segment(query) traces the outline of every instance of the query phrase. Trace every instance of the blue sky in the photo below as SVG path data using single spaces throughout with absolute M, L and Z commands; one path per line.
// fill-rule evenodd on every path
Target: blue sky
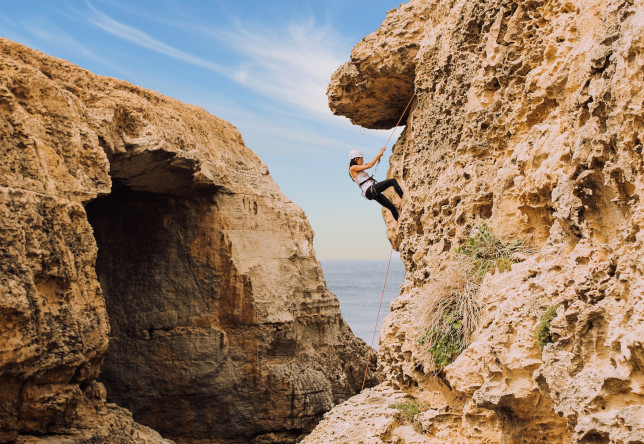
M 211 113 L 232 123 L 240 130 L 246 144 L 264 160 L 283 193 L 304 209 L 315 232 L 315 249 L 319 259 L 387 259 L 390 249 L 378 203 L 365 201 L 347 175 L 348 150 L 361 149 L 368 161 L 387 140 L 391 131 L 367 130 L 353 125 L 344 117 L 333 116 L 328 107 L 325 93 L 331 73 L 348 59 L 352 47 L 381 24 L 388 10 L 399 7 L 400 0 L 262 0 L 213 1 L 147 0 L 135 1 L 4 0 L 0 12 L 0 35 L 57 57 L 63 58 L 95 73 L 119 78 L 204 108 Z M 385 157 L 377 175 L 380 180 L 385 176 L 388 162 Z M 388 147 L 392 145 L 399 133 L 398 128 Z

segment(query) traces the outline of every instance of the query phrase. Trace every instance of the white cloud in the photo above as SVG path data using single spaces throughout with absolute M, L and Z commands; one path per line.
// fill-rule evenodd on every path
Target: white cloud
M 261 140 L 263 149 L 270 148 L 273 154 L 291 153 L 296 154 L 319 154 L 348 151 L 352 149 L 362 149 L 365 144 L 377 142 L 378 138 L 372 134 L 366 135 L 362 145 L 348 140 L 336 131 L 315 131 L 301 126 L 300 122 L 286 120 L 281 125 L 275 122 L 271 115 L 240 110 L 225 109 L 232 116 L 231 120 L 240 131 L 247 142 L 251 139 Z M 221 104 L 213 105 L 204 104 L 204 108 L 216 115 L 221 115 Z M 252 150 L 260 147 L 248 145 Z
M 322 25 L 311 19 L 295 22 L 277 27 L 264 27 L 232 19 L 230 29 L 214 29 L 195 22 L 150 16 L 157 22 L 191 32 L 198 32 L 207 38 L 213 39 L 213 45 L 231 50 L 237 56 L 232 60 L 226 60 L 225 65 L 185 52 L 167 44 L 138 29 L 115 20 L 87 3 L 93 14 L 87 19 L 100 28 L 120 38 L 140 46 L 176 59 L 212 70 L 230 79 L 264 97 L 291 107 L 299 113 L 303 111 L 316 120 L 321 118 L 334 125 L 343 124 L 334 118 L 327 105 L 326 89 L 333 71 L 344 62 L 352 43 L 341 39 L 339 32 L 328 25 Z
M 115 20 L 88 4 L 88 7 L 93 11 L 94 16 L 89 19 L 93 24 L 107 32 L 112 34 L 122 39 L 148 49 L 179 60 L 202 67 L 230 77 L 234 74 L 230 70 L 230 69 L 206 59 L 202 58 L 178 49 L 164 43 L 136 28 L 126 25 Z
M 239 71 L 235 74 L 234 79 L 239 83 L 243 84 L 247 83 L 248 77 L 248 72 L 244 70 L 240 71 Z
M 282 115 L 281 119 L 308 116 L 322 128 L 328 125 L 354 132 L 357 128 L 346 119 L 333 116 L 327 105 L 326 89 L 332 74 L 345 60 L 352 43 L 344 40 L 332 26 L 319 24 L 313 18 L 275 27 L 261 26 L 232 19 L 229 29 L 214 29 L 189 20 L 170 20 L 158 17 L 154 19 L 169 26 L 197 33 L 207 41 L 211 38 L 213 46 L 224 48 L 236 56 L 227 60 L 226 66 L 173 47 L 134 27 L 119 22 L 88 4 L 93 14 L 87 19 L 98 27 L 120 38 L 169 57 L 206 68 L 225 76 L 268 100 L 261 105 L 269 115 Z M 288 139 L 297 144 L 304 143 L 320 146 L 341 146 L 343 151 L 350 142 L 332 137 L 324 129 L 317 138 L 296 130 L 275 132 L 271 125 L 251 119 L 256 126 L 253 131 L 261 130 L 270 135 Z M 390 132 L 369 130 L 367 138 L 388 136 Z M 242 118 L 237 123 L 248 121 Z
M 327 104 L 326 89 L 332 73 L 343 61 L 348 45 L 338 39 L 338 33 L 328 26 L 320 26 L 310 19 L 300 23 L 291 23 L 284 29 L 263 29 L 256 27 L 250 28 L 239 23 L 231 30 L 222 32 L 201 28 L 203 32 L 213 37 L 221 43 L 229 45 L 240 56 L 242 65 L 234 79 L 261 95 L 283 103 L 285 102 L 317 116 L 332 116 Z

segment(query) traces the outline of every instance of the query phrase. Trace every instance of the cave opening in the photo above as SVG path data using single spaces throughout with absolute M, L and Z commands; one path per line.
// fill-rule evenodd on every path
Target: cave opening
M 217 316 L 224 270 L 200 249 L 216 251 L 217 236 L 205 237 L 200 232 L 203 225 L 204 208 L 212 214 L 213 195 L 177 196 L 134 190 L 115 179 L 112 192 L 85 205 L 98 247 L 96 273 L 103 292 L 111 328 L 108 350 L 105 356 L 99 380 L 106 385 L 108 400 L 130 410 L 136 420 L 171 438 L 213 435 L 212 429 L 192 430 L 195 424 L 207 424 L 211 422 L 204 416 L 217 394 L 214 388 L 222 377 L 219 367 L 227 354 L 228 340 L 226 333 L 218 326 L 226 320 Z M 203 245 L 204 239 L 214 245 Z
M 110 158 L 111 192 L 87 204 L 85 208 L 98 248 L 95 268 L 105 301 L 111 332 L 99 379 L 107 388 L 107 400 L 131 411 L 135 420 L 178 442 L 197 441 L 260 442 L 268 435 L 293 443 L 301 433 L 310 430 L 346 389 L 343 384 L 331 385 L 343 371 L 341 352 L 329 365 L 330 378 L 305 358 L 299 363 L 293 333 L 296 324 L 290 319 L 278 322 L 282 333 L 276 333 L 275 321 L 267 322 L 265 290 L 253 288 L 258 267 L 250 271 L 240 255 L 249 244 L 273 248 L 274 242 L 267 242 L 256 223 L 258 199 L 199 182 L 204 177 L 197 175 L 192 183 L 183 176 L 189 171 L 174 156 L 138 157 L 134 159 L 122 156 Z M 317 338 L 324 338 L 329 325 L 337 326 L 332 309 L 304 325 Z M 302 273 L 301 265 L 276 257 L 281 274 L 286 261 L 287 272 Z M 284 310 L 282 299 L 270 299 L 270 309 Z M 328 295 L 320 289 L 322 300 L 314 304 L 325 303 Z M 334 332 L 343 340 L 345 331 Z M 362 380 L 359 374 L 351 380 Z M 309 310 L 321 310 L 315 305 Z
M 209 308 L 208 301 L 200 300 L 194 295 L 204 295 L 203 280 L 185 279 L 192 274 L 192 256 L 186 250 L 197 235 L 188 227 L 197 226 L 196 215 L 190 211 L 193 205 L 192 199 L 133 190 L 115 181 L 112 193 L 87 204 L 86 209 L 99 248 L 96 265 L 97 275 L 104 293 L 113 333 L 122 331 L 135 335 L 157 330 L 168 330 L 180 325 L 187 325 L 193 317 Z M 217 278 L 206 283 L 211 284 L 210 294 L 217 294 Z M 187 295 L 190 299 L 191 304 L 185 304 Z

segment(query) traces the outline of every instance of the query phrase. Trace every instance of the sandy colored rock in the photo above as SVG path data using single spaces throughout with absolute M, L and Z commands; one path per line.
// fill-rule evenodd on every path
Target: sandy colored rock
M 387 385 L 380 385 L 355 396 L 326 414 L 318 427 L 300 443 L 305 444 L 337 444 L 344 443 L 377 444 L 405 437 L 405 442 L 423 443 L 427 441 L 418 433 L 412 427 L 401 412 L 391 406 L 411 400 L 406 394 Z
M 521 240 L 531 247 L 508 271 L 487 273 L 475 297 L 483 311 L 468 348 L 439 375 L 460 401 L 454 405 L 461 419 L 454 421 L 445 442 L 640 442 L 644 440 L 644 365 L 642 342 L 644 327 L 644 210 L 640 199 L 644 190 L 642 149 L 644 138 L 644 4 L 641 0 L 601 2 L 483 0 L 475 2 L 414 0 L 389 13 L 381 28 L 357 45 L 349 62 L 338 69 L 329 86 L 329 108 L 366 127 L 377 127 L 398 117 L 413 85 L 415 97 L 403 134 L 394 147 L 388 177 L 397 177 L 405 190 L 398 235 L 388 214 L 384 213 L 391 242 L 398 247 L 406 268 L 406 279 L 380 336 L 380 362 L 391 386 L 416 393 L 437 392 L 430 355 L 419 344 L 428 298 L 442 290 L 445 280 L 457 273 L 461 258 L 455 250 L 485 222 L 504 243 Z M 549 306 L 559 306 L 549 329 L 552 340 L 541 351 L 534 336 L 540 319 Z M 407 88 L 378 90 L 376 86 L 388 84 L 386 73 L 413 72 Z M 393 45 L 398 48 L 418 48 L 401 60 L 380 50 Z M 405 29 L 423 29 L 418 34 L 395 33 L 401 23 Z M 372 106 L 372 97 L 381 98 L 379 107 Z M 468 436 L 474 424 L 479 437 Z M 399 82 L 401 77 L 393 73 L 391 82 Z M 355 437 L 365 433 L 356 425 Z M 436 437 L 430 429 L 427 439 Z
M 348 116 L 353 124 L 375 129 L 390 128 L 395 125 L 412 97 L 415 72 L 415 59 L 426 24 L 432 13 L 429 2 L 425 5 L 418 1 L 415 5 L 401 5 L 398 11 L 389 14 L 379 29 L 365 38 L 352 49 L 350 61 L 341 66 L 334 74 L 327 91 L 330 107 L 335 114 Z
M 3 234 L 0 247 L 0 439 L 49 440 L 79 439 L 94 442 L 163 442 L 162 438 L 135 420 L 181 442 L 291 442 L 315 425 L 325 411 L 358 391 L 368 351 L 363 341 L 356 339 L 342 319 L 336 297 L 328 291 L 312 246 L 313 233 L 302 210 L 282 194 L 263 163 L 244 143 L 235 127 L 201 109 L 118 80 L 97 76 L 75 66 L 4 39 L 0 41 L 0 155 L 0 222 Z M 97 377 L 107 386 L 107 400 L 133 411 L 134 421 L 124 409 L 107 406 Z

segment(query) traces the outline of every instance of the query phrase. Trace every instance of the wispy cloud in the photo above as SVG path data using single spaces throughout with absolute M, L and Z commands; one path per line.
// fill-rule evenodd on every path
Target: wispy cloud
M 346 45 L 338 40 L 337 33 L 329 26 L 320 26 L 312 19 L 299 23 L 292 23 L 284 29 L 251 29 L 238 23 L 233 30 L 222 32 L 205 31 L 221 42 L 226 42 L 237 52 L 241 60 L 234 77 L 236 81 L 264 96 L 281 102 L 285 102 L 316 115 L 330 116 L 326 96 L 326 88 L 332 72 L 342 63 Z
M 330 78 L 335 69 L 344 62 L 351 43 L 343 40 L 340 33 L 330 25 L 317 22 L 312 18 L 296 21 L 278 27 L 252 24 L 231 16 L 228 29 L 217 29 L 192 21 L 186 17 L 170 20 L 161 16 L 148 15 L 147 19 L 199 35 L 205 42 L 212 41 L 212 46 L 222 48 L 226 53 L 235 55 L 226 60 L 226 65 L 180 50 L 137 28 L 118 21 L 88 3 L 91 13 L 87 20 L 99 28 L 128 42 L 175 59 L 211 70 L 234 81 L 243 87 L 269 100 L 262 103 L 274 109 L 266 111 L 286 116 L 302 117 L 306 115 L 319 122 L 349 129 L 356 129 L 347 119 L 335 117 L 328 108 L 326 90 Z M 338 141 L 328 140 L 319 140 L 320 145 L 335 145 Z M 291 137 L 294 142 L 305 141 L 300 136 L 292 133 Z M 262 127 L 270 133 L 267 126 Z
M 225 64 L 215 62 L 176 48 L 132 26 L 119 22 L 91 5 L 87 4 L 92 13 L 87 19 L 96 26 L 126 41 L 178 60 L 206 68 L 223 75 L 259 95 L 277 102 L 288 105 L 298 112 L 304 112 L 316 119 L 322 117 L 329 122 L 338 125 L 338 121 L 333 118 L 327 104 L 326 90 L 331 74 L 343 62 L 352 43 L 341 40 L 340 33 L 328 24 L 320 24 L 311 18 L 269 27 L 243 22 L 238 18 L 231 17 L 229 29 L 214 29 L 181 16 L 180 12 L 171 20 L 165 17 L 147 14 L 146 19 L 198 34 L 207 39 L 211 39 L 214 46 L 226 49 L 236 56 L 232 59 L 227 59 Z M 128 10 L 132 15 L 140 12 Z
M 142 47 L 167 56 L 173 58 L 198 66 L 205 68 L 226 76 L 230 77 L 234 76 L 234 72 L 224 66 L 198 56 L 183 51 L 164 43 L 159 40 L 136 28 L 117 21 L 100 11 L 88 3 L 87 6 L 93 11 L 93 16 L 88 19 L 96 26 L 113 35 Z
M 349 140 L 332 131 L 313 131 L 300 121 L 286 120 L 282 124 L 276 123 L 273 115 L 232 108 L 225 108 L 231 119 L 240 131 L 251 149 L 258 149 L 257 140 L 261 141 L 261 149 L 270 150 L 271 154 L 278 155 L 289 154 L 301 156 L 322 155 L 332 156 L 339 152 L 344 152 L 353 149 L 361 149 L 366 144 L 373 144 L 378 141 L 378 137 L 373 134 L 365 134 L 361 141 Z M 212 105 L 203 103 L 204 108 L 216 115 L 221 115 L 221 104 Z

